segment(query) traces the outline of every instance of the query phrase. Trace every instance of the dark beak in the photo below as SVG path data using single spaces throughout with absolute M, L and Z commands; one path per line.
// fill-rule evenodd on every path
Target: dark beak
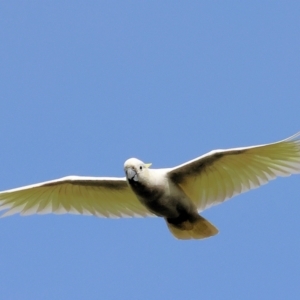
M 137 174 L 135 170 L 131 168 L 128 168 L 126 171 L 126 175 L 129 181 L 130 180 L 138 181 Z

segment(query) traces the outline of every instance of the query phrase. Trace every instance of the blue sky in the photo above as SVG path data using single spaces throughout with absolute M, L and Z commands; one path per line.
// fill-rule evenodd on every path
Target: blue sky
M 300 91 L 300 23 L 298 2 L 260 1 L 243 2 L 239 1 L 63 1 L 7 1 L 0 4 L 0 159 L 1 163 L 0 186 L 2 190 L 70 175 L 101 176 L 123 176 L 123 164 L 127 158 L 136 157 L 153 164 L 154 168 L 174 166 L 214 149 L 253 145 L 281 140 L 299 131 Z M 298 299 L 300 292 L 300 243 L 299 239 L 300 175 L 278 180 L 206 211 L 202 214 L 220 229 L 220 235 L 203 241 L 177 241 L 171 236 L 162 219 L 122 219 L 116 220 L 70 215 L 16 216 L 0 219 L 0 269 L 1 297 L 7 299 Z

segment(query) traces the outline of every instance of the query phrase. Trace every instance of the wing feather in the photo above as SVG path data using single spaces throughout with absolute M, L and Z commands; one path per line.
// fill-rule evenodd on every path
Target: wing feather
M 214 174 L 215 179 L 217 187 L 217 194 L 216 199 L 225 199 L 226 197 L 226 187 L 223 183 L 222 177 L 221 177 L 220 173 L 222 170 L 222 168 L 215 168 L 216 167 L 212 166 L 212 170 L 211 170 Z
M 226 187 L 226 198 L 225 196 L 224 200 L 232 197 L 233 195 L 234 188 L 234 184 L 230 176 L 228 176 L 228 171 L 224 165 L 221 165 L 220 169 L 222 170 L 222 181 Z M 223 180 L 226 179 L 228 180 Z
M 265 184 L 279 176 L 283 177 L 295 174 L 300 173 L 300 132 L 293 136 L 280 142 L 269 144 L 223 150 L 215 150 L 186 163 L 178 166 L 170 170 L 168 174 L 170 179 L 181 187 L 188 197 L 195 202 L 200 212 L 209 207 L 220 203 L 236 195 L 258 187 Z
M 1 217 L 12 215 L 18 213 L 22 215 L 41 214 L 46 214 L 50 213 L 61 214 L 69 213 L 74 214 L 94 215 L 94 216 L 115 218 L 124 217 L 130 217 L 153 216 L 138 200 L 127 184 L 125 178 L 112 178 L 90 177 L 69 176 L 63 178 L 10 190 L 0 192 L 0 210 L 6 210 Z

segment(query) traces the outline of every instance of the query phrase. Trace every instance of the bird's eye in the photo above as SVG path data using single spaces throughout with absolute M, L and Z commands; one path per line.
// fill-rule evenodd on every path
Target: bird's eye
M 142 166 L 140 166 L 140 170 L 142 170 Z

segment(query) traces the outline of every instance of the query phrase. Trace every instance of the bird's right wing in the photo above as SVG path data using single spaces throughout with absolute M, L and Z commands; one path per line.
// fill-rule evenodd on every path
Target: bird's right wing
M 194 201 L 199 211 L 220 203 L 236 195 L 260 186 L 279 176 L 288 176 L 296 173 L 300 173 L 300 132 L 293 136 L 280 142 L 256 146 L 212 151 L 191 161 L 171 169 L 168 174 L 169 178 L 174 182 L 180 186 L 190 199 Z
M 53 213 L 58 214 L 70 213 L 74 214 L 93 215 L 101 217 L 110 217 L 114 218 L 123 217 L 133 217 L 154 216 L 139 201 L 128 185 L 125 178 L 112 178 L 90 177 L 69 176 L 63 178 L 0 192 L 0 210 L 7 210 L 2 216 L 7 216 L 19 213 L 22 215 L 41 214 Z

